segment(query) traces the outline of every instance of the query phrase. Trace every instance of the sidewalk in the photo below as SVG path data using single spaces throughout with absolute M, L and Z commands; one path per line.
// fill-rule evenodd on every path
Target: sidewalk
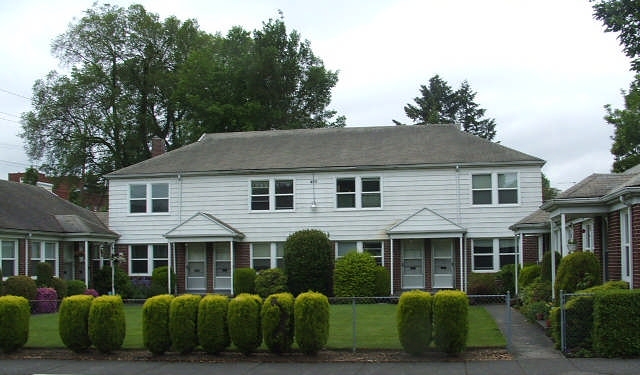
M 540 328 L 526 320 L 519 312 L 512 310 L 512 346 L 513 360 L 472 361 L 462 362 L 358 363 L 351 362 L 323 363 L 254 363 L 248 362 L 226 363 L 184 363 L 153 361 L 82 361 L 60 360 L 0 360 L 0 374 L 14 375 L 33 374 L 67 374 L 108 375 L 145 374 L 153 375 L 194 374 L 263 375 L 281 374 L 286 375 L 330 375 L 334 374 L 347 375 L 403 374 L 482 375 L 488 374 L 495 375 L 633 375 L 640 374 L 640 359 L 623 360 L 619 359 L 567 359 L 558 351 L 553 348 L 553 344 Z M 493 315 L 501 329 L 505 332 L 505 305 L 487 306 L 487 310 Z

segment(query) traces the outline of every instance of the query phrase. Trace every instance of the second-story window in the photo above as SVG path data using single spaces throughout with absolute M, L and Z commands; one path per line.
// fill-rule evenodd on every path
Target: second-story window
M 472 175 L 472 201 L 473 205 L 513 204 L 518 204 L 518 174 L 514 172 L 509 173 L 490 173 L 476 174 Z
M 165 213 L 169 211 L 169 187 L 167 183 L 156 183 L 152 184 L 134 184 L 130 185 L 130 213 Z
M 336 208 L 378 208 L 382 206 L 381 187 L 380 177 L 364 177 L 360 178 L 352 177 L 342 177 L 336 179 Z
M 274 180 L 251 180 L 251 200 L 250 204 L 251 210 L 258 211 L 268 211 L 273 209 L 278 210 L 294 210 L 294 179 L 276 179 Z

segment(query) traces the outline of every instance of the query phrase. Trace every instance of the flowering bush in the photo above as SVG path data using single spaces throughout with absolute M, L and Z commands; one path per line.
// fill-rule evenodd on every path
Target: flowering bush
M 88 295 L 90 295 L 94 297 L 98 297 L 99 295 L 99 293 L 94 289 L 86 289 L 83 294 Z
M 57 293 L 55 289 L 51 288 L 44 287 L 39 289 L 38 287 L 36 297 L 34 301 L 34 313 L 52 313 L 57 311 Z

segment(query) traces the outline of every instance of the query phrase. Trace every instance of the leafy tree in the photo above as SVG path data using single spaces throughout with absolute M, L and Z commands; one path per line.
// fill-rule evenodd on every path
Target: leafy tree
M 559 192 L 559 189 L 552 187 L 551 186 L 550 180 L 548 179 L 544 173 L 541 174 L 542 184 L 542 196 L 543 202 L 547 201 L 556 197 Z
M 640 75 L 632 82 L 628 92 L 623 92 L 625 105 L 625 109 L 612 109 L 610 105 L 605 106 L 607 113 L 605 120 L 615 127 L 611 151 L 614 156 L 613 172 L 622 172 L 640 163 Z
M 438 74 L 429 79 L 429 86 L 421 85 L 420 92 L 422 96 L 414 98 L 415 104 L 407 104 L 404 108 L 406 115 L 417 124 L 425 125 L 432 124 L 456 124 L 461 126 L 464 131 L 481 137 L 491 141 L 495 136 L 495 120 L 490 118 L 484 118 L 486 110 L 479 107 L 475 100 L 476 93 L 470 87 L 467 81 L 463 82 L 458 90 L 453 90 Z M 393 120 L 396 125 L 402 125 L 399 121 Z
M 618 38 L 626 55 L 632 59 L 631 63 L 633 71 L 640 72 L 640 2 L 637 0 L 601 0 L 593 4 L 594 17 L 605 25 L 605 32 L 614 32 L 619 33 Z
M 39 179 L 39 173 L 37 169 L 32 166 L 25 170 L 25 172 L 23 176 L 23 183 L 34 185 L 36 185 Z

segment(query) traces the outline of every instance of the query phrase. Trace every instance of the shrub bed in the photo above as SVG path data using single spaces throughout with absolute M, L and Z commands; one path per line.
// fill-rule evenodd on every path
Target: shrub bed
M 398 303 L 397 314 L 397 319 L 398 335 L 402 346 L 405 351 L 412 355 L 418 355 L 422 354 L 428 349 L 432 339 L 432 294 L 423 291 L 415 290 L 402 293 Z
M 171 303 L 174 297 L 168 294 L 157 295 L 146 300 L 142 307 L 142 327 L 143 343 L 144 347 L 152 353 L 158 355 L 163 354 L 171 348 L 171 338 L 169 332 L 169 311 Z
M 170 306 L 169 331 L 172 344 L 174 350 L 182 354 L 186 354 L 190 353 L 197 347 L 198 343 L 197 323 L 198 315 L 198 309 L 201 298 L 199 295 L 188 294 L 183 294 L 172 299 Z
M 434 295 L 433 302 L 433 311 L 434 341 L 437 348 L 442 351 L 448 354 L 456 354 L 465 350 L 469 327 L 468 317 L 469 303 L 467 295 L 463 291 L 447 290 L 441 290 Z
M 228 317 L 229 335 L 233 343 L 243 354 L 248 355 L 254 352 L 262 344 L 262 333 L 260 325 L 260 315 L 262 300 L 258 295 L 252 294 L 244 293 L 235 297 L 229 302 L 228 311 Z
M 230 344 L 229 332 L 227 319 L 229 302 L 229 297 L 220 295 L 208 295 L 201 299 L 198 309 L 198 319 L 197 324 L 198 340 L 204 351 L 211 354 L 216 354 L 226 349 Z
M 83 352 L 91 346 L 91 340 L 88 333 L 88 321 L 90 309 L 94 297 L 89 295 L 73 295 L 63 299 L 60 307 L 58 327 L 60 338 L 65 346 L 75 352 Z
M 26 298 L 19 296 L 2 296 L 0 299 L 0 348 L 5 353 L 10 353 L 22 348 L 27 341 L 29 332 L 30 308 L 29 302 Z
M 262 334 L 265 343 L 270 352 L 280 354 L 290 351 L 294 338 L 294 298 L 292 294 L 288 293 L 271 294 L 264 302 L 261 312 L 261 320 Z
M 89 337 L 93 345 L 102 353 L 110 353 L 121 348 L 126 334 L 126 325 L 124 311 L 124 305 L 121 297 L 117 295 L 115 296 L 104 295 L 96 298 L 92 301 L 89 313 L 88 326 Z
M 294 305 L 294 320 L 295 340 L 300 350 L 304 353 L 310 355 L 315 355 L 326 345 L 329 333 L 329 311 L 330 307 L 328 299 L 325 295 L 317 292 L 306 292 L 298 295 L 295 300 Z

